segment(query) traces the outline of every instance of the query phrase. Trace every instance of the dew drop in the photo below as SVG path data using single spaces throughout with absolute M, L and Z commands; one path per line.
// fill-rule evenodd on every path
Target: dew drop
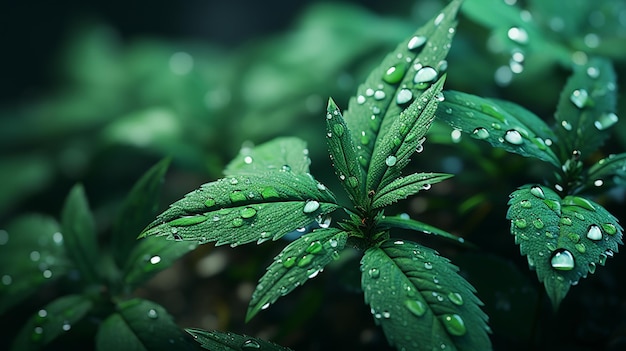
M 590 262 L 588 266 L 589 272 L 592 274 L 594 274 L 596 269 L 596 264 L 594 262 Z
M 306 202 L 303 209 L 303 212 L 309 214 L 307 213 L 312 213 L 316 211 L 320 208 L 320 205 L 318 201 L 312 200 Z
M 358 95 L 356 100 L 359 105 L 360 105 L 364 104 L 366 100 L 365 96 L 361 95 Z
M 409 103 L 413 98 L 413 93 L 408 89 L 401 89 L 398 93 L 397 97 L 396 98 L 396 103 L 399 105 L 403 105 Z
M 516 27 L 512 27 L 507 31 L 507 35 L 509 39 L 517 43 L 522 44 L 527 44 L 529 39 L 528 37 L 528 33 L 522 28 Z
M 438 73 L 437 72 L 434 68 L 429 66 L 425 66 L 418 70 L 415 75 L 413 80 L 415 84 L 423 83 L 427 83 L 433 81 L 437 78 Z
M 376 90 L 378 91 L 375 91 L 374 95 L 373 95 L 376 100 L 381 100 L 385 98 L 386 96 L 385 92 L 381 90 Z
M 384 81 L 390 84 L 395 84 L 400 82 L 404 76 L 407 70 L 407 65 L 403 63 L 400 63 L 389 68 L 385 73 L 382 78 L 383 80 Z
M 297 263 L 298 267 L 304 267 L 308 265 L 312 262 L 313 258 L 313 255 L 303 255 Z
M 147 313 L 148 318 L 152 319 L 156 319 L 158 318 L 158 314 L 156 310 L 154 309 L 150 309 Z
M 370 268 L 368 272 L 369 277 L 373 279 L 375 279 L 379 278 L 380 274 L 380 273 L 379 269 L 375 268 Z
M 594 122 L 594 126 L 600 131 L 605 130 L 609 128 L 618 122 L 619 118 L 618 117 L 615 113 L 604 113 Z
M 519 145 L 523 144 L 523 140 L 522 135 L 516 130 L 513 129 L 506 131 L 504 138 L 506 141 L 514 145 Z
M 568 250 L 560 249 L 554 252 L 550 262 L 552 267 L 557 270 L 569 271 L 573 269 L 575 265 L 574 258 L 572 254 Z
M 615 226 L 615 225 L 608 223 L 602 225 L 603 230 L 607 233 L 607 234 L 612 235 L 616 234 L 617 230 Z
M 405 300 L 404 304 L 407 309 L 416 316 L 419 317 L 423 316 L 426 312 L 426 307 L 424 303 L 418 300 L 414 300 L 410 299 L 409 300 Z
M 542 188 L 540 186 L 536 185 L 530 188 L 530 193 L 535 196 L 542 199 L 545 199 L 545 195 Z
M 575 89 L 570 96 L 570 100 L 573 104 L 579 108 L 583 108 L 587 105 L 589 98 L 588 92 L 584 89 Z
M 450 292 L 448 295 L 448 299 L 453 303 L 456 305 L 460 306 L 464 303 L 462 295 L 461 295 L 458 293 L 454 292 Z
M 241 347 L 243 349 L 249 350 L 254 349 L 260 349 L 261 347 L 261 346 L 257 341 L 252 339 L 245 340 Z
M 245 195 L 242 191 L 234 191 L 230 193 L 229 197 L 231 201 L 231 202 L 235 203 L 236 202 L 246 201 L 247 199 Z
M 586 252 L 586 248 L 584 244 L 580 243 L 578 243 L 574 245 L 574 246 L 579 253 L 584 254 Z
M 286 268 L 290 268 L 295 265 L 296 261 L 296 258 L 294 257 L 287 257 L 283 262 L 283 266 Z
M 432 263 L 428 262 L 425 262 L 424 264 L 424 268 L 428 270 L 431 270 L 433 267 Z
M 488 130 L 482 127 L 477 127 L 479 128 L 475 128 L 472 132 L 472 135 L 473 137 L 478 139 L 483 140 L 489 137 L 489 133 Z
M 209 198 L 204 202 L 205 206 L 209 208 L 215 206 L 216 204 L 215 200 L 213 198 Z
M 344 132 L 344 126 L 341 124 L 334 124 L 333 126 L 333 130 L 336 135 L 340 137 L 343 136 Z
M 571 226 L 573 223 L 570 217 L 563 217 L 560 219 L 560 223 L 564 225 Z
M 418 49 L 424 45 L 427 39 L 426 37 L 422 36 L 413 36 L 409 41 L 407 45 L 408 49 L 413 51 Z
M 523 218 L 519 219 L 516 219 L 514 222 L 515 226 L 520 229 L 523 229 L 527 227 L 527 223 L 525 219 Z
M 149 259 L 149 261 L 150 263 L 154 265 L 160 263 L 161 261 L 161 257 L 157 255 L 153 256 Z
M 250 207 L 246 207 L 240 211 L 240 216 L 245 219 L 247 219 L 251 218 L 255 216 L 257 212 L 254 208 Z
M 595 225 L 590 225 L 586 234 L 586 237 L 591 240 L 598 241 L 602 239 L 602 232 L 599 226 Z
M 520 205 L 522 208 L 526 208 L 527 209 L 532 207 L 532 203 L 528 200 L 522 200 L 521 202 L 520 200 Z
M 240 227 L 242 226 L 244 222 L 242 218 L 237 217 L 232 220 L 232 226 L 235 227 Z
M 457 314 L 447 314 L 442 316 L 443 323 L 446 329 L 451 335 L 460 336 L 464 335 L 467 330 L 462 317 Z
M 587 68 L 586 72 L 589 77 L 593 79 L 595 79 L 599 77 L 600 73 L 599 69 L 596 67 L 591 66 Z
M 458 143 L 461 141 L 462 137 L 462 131 L 458 129 L 453 129 L 451 132 L 451 141 L 454 143 Z
M 310 243 L 310 244 L 306 249 L 306 251 L 307 253 L 316 254 L 321 252 L 323 248 L 323 246 L 321 242 L 319 241 L 314 241 Z
M 434 20 L 434 25 L 437 26 L 444 20 L 445 16 L 445 14 L 444 13 L 440 13 Z
M 356 177 L 352 176 L 349 176 L 346 181 L 349 187 L 354 188 L 358 186 L 358 181 Z
M 392 167 L 396 165 L 397 161 L 397 158 L 395 156 L 391 155 L 386 158 L 385 163 L 388 167 Z
M 538 229 L 542 229 L 544 226 L 544 225 L 543 221 L 539 218 L 538 218 L 534 220 L 533 221 L 533 226 Z
M 269 186 L 264 188 L 261 191 L 261 195 L 263 199 L 270 199 L 279 198 L 280 196 L 277 191 L 274 187 Z
M 62 330 L 65 331 L 69 331 L 71 329 L 71 325 L 69 321 L 68 322 L 67 320 L 63 322 L 62 326 Z
M 252 164 L 253 160 L 254 159 L 250 156 L 245 156 L 244 159 L 243 158 L 245 164 Z

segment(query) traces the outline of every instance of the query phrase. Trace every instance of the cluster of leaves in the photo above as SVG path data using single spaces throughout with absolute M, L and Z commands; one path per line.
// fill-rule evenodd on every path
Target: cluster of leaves
M 249 319 L 319 273 L 347 247 L 356 247 L 363 250 L 361 285 L 375 321 L 381 325 L 389 343 L 400 349 L 426 349 L 451 347 L 460 350 L 490 349 L 487 321 L 473 287 L 458 274 L 458 269 L 432 249 L 415 242 L 392 239 L 390 231 L 395 228 L 406 228 L 438 235 L 459 243 L 455 236 L 409 218 L 384 215 L 385 207 L 431 186 L 450 175 L 435 173 L 415 173 L 403 176 L 402 172 L 413 155 L 420 150 L 440 102 L 447 64 L 445 60 L 456 26 L 455 16 L 462 1 L 454 1 L 389 54 L 360 87 L 344 115 L 331 99 L 328 104 L 326 118 L 328 146 L 334 170 L 353 206 L 341 206 L 332 192 L 309 173 L 308 150 L 304 142 L 295 138 L 277 139 L 254 148 L 246 148 L 225 170 L 227 177 L 204 185 L 173 204 L 142 232 L 143 237 L 165 237 L 174 241 L 240 245 L 253 242 L 258 244 L 279 239 L 288 233 L 312 229 L 289 244 L 275 258 L 253 292 L 247 315 Z M 333 226 L 328 215 L 341 208 L 349 215 Z

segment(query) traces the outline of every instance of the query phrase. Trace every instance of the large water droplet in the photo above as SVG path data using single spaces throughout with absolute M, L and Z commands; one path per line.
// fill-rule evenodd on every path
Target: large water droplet
M 514 225 L 518 228 L 523 229 L 527 227 L 527 223 L 525 219 L 523 218 L 519 218 L 521 219 L 517 219 L 514 221 Z
M 602 239 L 602 232 L 599 226 L 598 226 L 594 224 L 594 225 L 589 226 L 586 236 L 587 238 L 591 240 L 598 241 Z
M 516 27 L 512 27 L 507 31 L 507 35 L 509 39 L 517 43 L 522 44 L 527 44 L 529 39 L 528 37 L 528 33 L 522 28 Z
M 288 257 L 283 261 L 283 265 L 285 268 L 289 268 L 295 265 L 296 261 L 296 257 Z
M 401 63 L 391 67 L 387 70 L 383 76 L 382 80 L 390 84 L 395 84 L 400 82 L 404 76 L 407 70 L 407 64 L 403 63 Z
M 428 270 L 431 270 L 433 267 L 432 263 L 428 262 L 425 262 L 424 264 L 424 268 Z
M 373 279 L 377 279 L 380 275 L 380 270 L 376 268 L 370 268 L 368 272 L 369 277 Z
M 261 191 L 261 195 L 264 199 L 268 200 L 267 199 L 279 198 L 280 196 L 277 191 L 274 187 L 269 186 L 264 188 Z
M 310 264 L 311 263 L 313 259 L 313 255 L 303 255 L 297 263 L 298 266 L 300 267 L 304 267 Z
M 257 212 L 254 208 L 248 207 L 246 207 L 240 211 L 240 214 L 242 218 L 247 219 L 251 218 L 255 216 Z
M 483 140 L 489 137 L 489 133 L 488 130 L 482 127 L 477 127 L 479 128 L 475 128 L 472 132 L 472 135 L 473 137 L 478 139 Z
M 418 70 L 415 75 L 413 81 L 417 84 L 421 83 L 425 83 L 433 81 L 437 78 L 438 73 L 437 72 L 434 68 L 429 66 L 425 66 Z
M 573 269 L 575 265 L 574 257 L 568 250 L 560 249 L 554 252 L 550 262 L 552 267 L 557 270 L 569 271 Z
M 232 191 L 229 196 L 231 201 L 231 202 L 236 203 L 234 202 L 246 201 L 247 199 L 245 195 L 242 191 Z
M 213 198 L 209 198 L 204 202 L 205 206 L 210 208 L 211 207 L 215 206 L 216 204 L 215 200 Z
M 408 49 L 413 51 L 418 49 L 424 45 L 427 39 L 426 37 L 422 36 L 413 36 L 409 41 L 407 45 Z
M 458 293 L 454 292 L 450 292 L 448 295 L 448 299 L 453 303 L 456 305 L 460 306 L 463 305 L 463 296 Z
M 530 188 L 530 193 L 539 198 L 544 199 L 545 199 L 545 195 L 542 188 L 540 186 L 536 185 Z
M 241 347 L 243 349 L 249 350 L 254 349 L 260 349 L 261 347 L 261 346 L 256 340 L 252 339 L 245 340 Z
M 510 143 L 515 145 L 519 145 L 523 144 L 523 139 L 522 135 L 516 130 L 513 129 L 506 131 L 504 138 L 504 140 L 505 140 Z
M 396 165 L 397 161 L 397 158 L 395 156 L 391 155 L 386 158 L 385 163 L 388 167 L 392 167 Z
M 344 132 L 344 126 L 341 124 L 334 124 L 333 126 L 333 130 L 336 135 L 340 137 L 343 136 Z
M 240 227 L 242 226 L 244 222 L 242 218 L 238 217 L 232 220 L 232 226 L 235 227 Z
M 605 130 L 609 128 L 618 122 L 618 116 L 614 113 L 604 113 L 594 122 L 594 126 L 599 130 Z
M 156 310 L 154 309 L 150 309 L 147 313 L 148 318 L 152 319 L 156 319 L 158 318 L 158 314 Z
M 412 313 L 418 317 L 419 317 L 423 316 L 426 312 L 426 307 L 424 303 L 418 300 L 414 300 L 410 299 L 404 302 L 406 308 Z
M 589 96 L 587 91 L 584 89 L 575 89 L 570 96 L 570 101 L 576 106 L 579 108 L 582 108 L 586 106 L 589 100 Z
M 607 224 L 603 224 L 602 227 L 607 234 L 612 235 L 616 234 L 617 231 L 616 226 L 610 223 L 605 223 Z
M 457 314 L 447 314 L 442 316 L 442 320 L 444 325 L 446 329 L 451 335 L 460 336 L 464 335 L 467 330 L 462 317 Z
M 408 89 L 401 89 L 398 93 L 396 99 L 396 103 L 399 105 L 403 105 L 409 103 L 413 98 L 413 93 Z
M 323 248 L 323 246 L 321 242 L 319 241 L 314 241 L 310 243 L 310 244 L 306 249 L 306 251 L 307 253 L 316 254 L 321 252 Z
M 320 206 L 319 202 L 314 200 L 310 200 L 305 203 L 303 210 L 304 213 L 312 213 L 316 211 L 320 208 Z
M 385 98 L 386 96 L 385 92 L 381 90 L 378 90 L 374 92 L 374 95 L 373 95 L 376 100 L 381 100 Z

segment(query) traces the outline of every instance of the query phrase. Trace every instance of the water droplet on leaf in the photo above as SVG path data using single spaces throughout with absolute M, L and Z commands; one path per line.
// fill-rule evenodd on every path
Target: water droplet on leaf
M 438 73 L 437 72 L 434 68 L 429 66 L 425 66 L 418 70 L 415 75 L 413 81 L 417 84 L 422 83 L 426 83 L 434 81 L 437 77 Z
M 254 208 L 248 207 L 246 207 L 240 211 L 240 214 L 242 218 L 247 219 L 251 218 L 255 216 L 257 212 Z
M 400 82 L 404 76 L 406 72 L 407 68 L 407 64 L 403 63 L 399 63 L 399 64 L 393 66 L 388 69 L 387 70 L 383 76 L 382 80 L 390 84 L 395 84 Z
M 427 38 L 423 36 L 413 36 L 409 41 L 407 45 L 407 48 L 412 51 L 416 50 L 423 46 L 426 42 Z
M 594 126 L 600 131 L 605 130 L 609 128 L 618 122 L 619 118 L 618 117 L 615 113 L 604 113 L 594 122 Z
M 244 193 L 240 191 L 232 191 L 229 196 L 231 201 L 231 202 L 235 203 L 236 202 L 246 201 L 247 199 Z
M 472 132 L 472 135 L 473 137 L 478 139 L 483 140 L 489 137 L 489 133 L 488 130 L 482 127 L 477 127 L 479 128 L 475 128 Z
M 560 249 L 554 252 L 550 262 L 552 267 L 558 270 L 568 271 L 573 269 L 575 265 L 574 257 L 568 250 Z
M 413 98 L 413 93 L 408 89 L 401 89 L 398 93 L 396 99 L 396 103 L 399 105 L 403 105 L 409 103 Z
M 289 268 L 295 265 L 296 261 L 296 258 L 294 257 L 288 257 L 283 261 L 283 265 L 285 268 Z
M 397 161 L 397 158 L 395 156 L 391 155 L 386 158 L 385 163 L 388 167 L 392 167 L 396 165 Z
M 309 214 L 307 213 L 312 213 L 316 211 L 320 208 L 320 205 L 318 201 L 312 200 L 306 202 L 303 209 L 303 212 Z
M 316 254 L 322 251 L 323 247 L 322 243 L 319 241 L 314 241 L 310 243 L 310 244 L 306 249 L 306 251 L 307 253 Z
M 442 316 L 443 323 L 446 329 L 451 335 L 460 336 L 464 335 L 467 331 L 463 319 L 457 314 L 447 314 Z
M 462 296 L 458 293 L 454 292 L 450 292 L 448 295 L 448 299 L 453 303 L 456 305 L 460 306 L 463 305 L 463 300 Z
M 375 268 L 370 268 L 368 272 L 369 277 L 373 279 L 377 279 L 380 275 L 380 273 L 379 269 Z
M 570 96 L 570 100 L 573 104 L 579 108 L 583 108 L 587 105 L 589 101 L 589 97 L 588 92 L 584 89 L 575 89 Z
M 252 339 L 245 340 L 241 347 L 243 349 L 249 350 L 252 349 L 260 349 L 261 347 L 261 346 L 257 341 Z
M 516 130 L 513 129 L 506 131 L 504 138 L 504 140 L 505 140 L 510 143 L 515 145 L 519 145 L 523 144 L 523 140 L 522 135 Z
M 594 224 L 594 225 L 589 226 L 586 236 L 587 238 L 591 240 L 598 241 L 602 239 L 602 232 L 599 226 L 598 226 Z
M 426 307 L 424 303 L 418 300 L 413 300 L 409 299 L 411 300 L 405 300 L 405 307 L 412 313 L 416 316 L 419 317 L 423 316 L 426 312 Z
M 156 310 L 154 309 L 150 309 L 147 313 L 148 318 L 152 319 L 156 319 L 158 318 L 158 314 Z
M 544 199 L 545 199 L 545 195 L 542 188 L 539 186 L 535 185 L 530 188 L 530 193 L 539 198 Z

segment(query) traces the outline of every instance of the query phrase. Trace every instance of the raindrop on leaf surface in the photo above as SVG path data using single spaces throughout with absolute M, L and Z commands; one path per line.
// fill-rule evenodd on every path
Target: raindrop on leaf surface
M 423 316 L 426 312 L 426 307 L 424 303 L 418 300 L 405 300 L 405 307 L 412 313 L 416 316 L 419 317 Z
M 594 225 L 589 226 L 586 236 L 589 239 L 594 241 L 598 241 L 602 239 L 602 232 L 599 226 L 598 226 L 594 224 Z
M 568 250 L 560 249 L 554 252 L 550 262 L 552 267 L 557 270 L 569 271 L 573 269 L 575 265 L 574 257 Z
M 457 314 L 447 314 L 442 316 L 443 323 L 446 329 L 451 335 L 460 336 L 464 335 L 467 330 L 462 317 Z
M 318 201 L 312 200 L 306 202 L 303 209 L 303 212 L 309 214 L 307 213 L 312 213 L 316 211 L 320 208 L 320 205 Z
M 504 140 L 505 140 L 511 144 L 515 145 L 519 145 L 523 144 L 523 139 L 522 135 L 516 130 L 513 129 L 506 131 L 504 138 Z

